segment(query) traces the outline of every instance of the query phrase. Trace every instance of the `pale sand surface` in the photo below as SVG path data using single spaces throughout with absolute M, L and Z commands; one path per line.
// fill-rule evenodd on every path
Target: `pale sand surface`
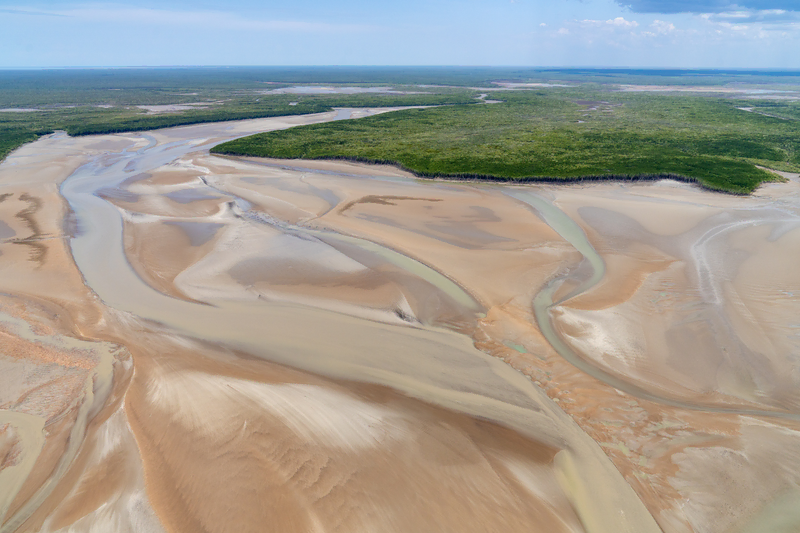
M 213 105 L 221 103 L 219 102 L 208 101 L 210 102 L 197 102 L 182 104 L 152 105 L 139 105 L 138 108 L 147 111 L 147 114 L 155 114 L 172 113 L 186 110 L 199 109 L 205 109 Z
M 673 183 L 513 188 L 473 183 L 421 182 L 392 168 L 336 162 L 249 160 L 208 156 L 209 144 L 249 133 L 342 117 L 336 113 L 192 126 L 151 132 L 72 139 L 58 134 L 23 147 L 0 165 L 0 288 L 0 481 L 0 531 L 430 531 L 747 532 L 800 524 L 794 505 L 800 498 L 799 306 L 800 276 L 792 261 L 800 244 L 800 208 L 796 175 L 741 199 Z M 532 303 L 552 279 L 555 304 L 547 313 L 557 339 L 545 336 Z M 562 344 L 583 362 L 578 369 L 552 347 Z M 347 110 L 354 117 L 384 110 Z
M 793 87 L 790 89 L 772 89 L 722 86 L 684 86 L 662 85 L 628 85 L 624 84 L 619 86 L 620 90 L 628 92 L 680 92 L 703 93 L 734 94 L 746 95 L 749 98 L 757 97 L 764 98 L 793 99 L 800 98 L 800 92 Z
M 264 94 L 352 94 L 369 93 L 392 94 L 420 94 L 419 92 L 409 91 L 402 91 L 396 90 L 391 87 L 373 87 L 341 86 L 336 87 L 324 86 L 295 86 L 261 91 Z

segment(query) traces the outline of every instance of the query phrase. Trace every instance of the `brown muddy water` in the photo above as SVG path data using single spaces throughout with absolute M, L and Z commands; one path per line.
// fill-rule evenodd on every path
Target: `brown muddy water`
M 525 187 L 419 181 L 393 168 L 341 163 L 234 159 L 208 155 L 209 146 L 249 133 L 389 111 L 373 109 L 185 127 L 150 132 L 78 138 L 57 134 L 25 146 L 0 164 L 0 477 L 0 531 L 378 531 L 707 532 L 797 531 L 800 524 L 800 394 L 800 272 L 793 266 L 800 247 L 800 190 L 795 175 L 748 198 L 727 197 L 676 183 Z

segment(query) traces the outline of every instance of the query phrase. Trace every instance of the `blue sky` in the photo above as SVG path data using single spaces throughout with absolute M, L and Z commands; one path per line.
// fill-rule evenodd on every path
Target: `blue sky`
M 800 0 L 650 0 L 414 0 L 391 2 L 295 0 L 282 2 L 246 0 L 148 0 L 90 3 L 61 0 L 0 0 L 0 67 L 85 66 L 244 65 L 487 65 L 758 68 L 800 68 Z

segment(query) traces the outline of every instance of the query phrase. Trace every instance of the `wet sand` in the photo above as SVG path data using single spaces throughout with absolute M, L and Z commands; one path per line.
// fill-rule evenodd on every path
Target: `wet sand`
M 743 532 L 797 528 L 800 478 L 800 413 L 797 362 L 800 277 L 792 262 L 800 237 L 799 180 L 765 186 L 749 199 L 726 196 L 671 182 L 555 187 L 419 181 L 392 168 L 348 163 L 235 159 L 208 155 L 208 146 L 239 135 L 343 117 L 342 110 L 322 115 L 266 119 L 75 139 L 57 134 L 23 147 L 0 165 L 0 244 L 3 395 L 0 399 L 0 531 L 396 531 Z M 353 118 L 379 111 L 346 110 Z

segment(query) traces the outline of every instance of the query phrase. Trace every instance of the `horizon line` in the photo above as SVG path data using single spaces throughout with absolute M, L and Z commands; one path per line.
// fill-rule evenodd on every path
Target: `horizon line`
M 262 68 L 269 69 L 292 68 L 408 68 L 434 69 L 439 68 L 476 69 L 518 69 L 541 70 L 640 70 L 683 71 L 723 71 L 746 72 L 796 72 L 800 75 L 800 68 L 740 67 L 683 67 L 671 66 L 667 67 L 651 66 L 543 66 L 519 65 L 419 65 L 410 64 L 398 65 L 364 65 L 360 64 L 296 65 L 199 65 L 184 64 L 186 65 L 106 65 L 84 66 L 0 66 L 0 71 L 23 70 L 99 70 L 154 69 L 191 69 Z

